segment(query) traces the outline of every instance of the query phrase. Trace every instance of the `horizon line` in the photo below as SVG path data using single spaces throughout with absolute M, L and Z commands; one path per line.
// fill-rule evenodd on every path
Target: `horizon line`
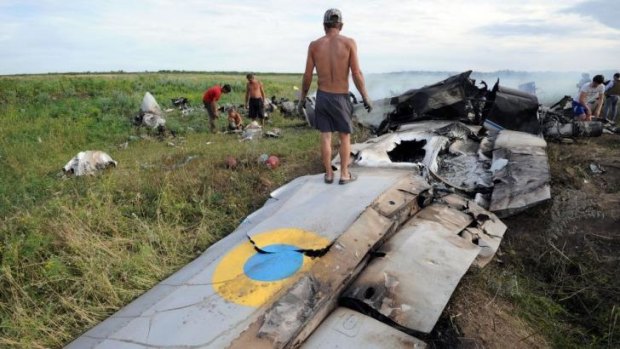
M 216 70 L 212 71 L 204 70 L 176 70 L 162 69 L 151 71 L 127 71 L 121 70 L 99 71 L 56 72 L 36 73 L 26 73 L 0 74 L 0 77 L 39 76 L 37 75 L 118 75 L 125 74 L 129 75 L 140 74 L 211 74 L 234 75 L 251 73 L 265 75 L 303 75 L 303 72 L 264 72 L 252 71 L 230 70 L 220 71 Z M 524 70 L 520 70 L 502 69 L 490 71 L 480 71 L 469 69 L 474 73 L 482 74 L 505 73 L 583 73 L 588 71 L 564 70 L 566 71 L 542 70 L 534 70 L 530 71 Z M 452 70 L 398 70 L 400 71 L 380 72 L 367 73 L 364 75 L 396 74 L 415 73 L 456 74 L 468 71 Z M 596 71 L 617 71 L 614 69 L 599 69 Z

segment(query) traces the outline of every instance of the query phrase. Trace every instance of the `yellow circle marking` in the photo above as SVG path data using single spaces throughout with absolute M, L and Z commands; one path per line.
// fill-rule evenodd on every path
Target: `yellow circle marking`
M 234 248 L 220 260 L 214 271 L 212 279 L 213 287 L 222 298 L 241 305 L 256 307 L 263 305 L 276 293 L 284 287 L 290 285 L 298 279 L 304 272 L 308 270 L 315 260 L 306 256 L 303 257 L 303 265 L 295 274 L 285 279 L 274 281 L 260 281 L 251 279 L 244 274 L 243 267 L 247 260 L 257 253 L 252 244 L 247 241 Z M 331 241 L 314 233 L 295 228 L 283 228 L 262 233 L 251 237 L 259 248 L 275 244 L 293 245 L 301 249 L 320 249 L 326 247 Z

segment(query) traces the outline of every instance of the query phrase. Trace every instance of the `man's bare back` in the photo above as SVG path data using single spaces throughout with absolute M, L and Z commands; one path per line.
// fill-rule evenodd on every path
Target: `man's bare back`
M 325 92 L 336 93 L 349 93 L 349 85 L 348 81 L 352 52 L 356 51 L 355 43 L 353 39 L 347 37 L 336 33 L 330 33 L 310 43 L 309 53 L 316 68 L 318 80 L 318 89 Z
M 349 70 L 351 73 L 353 82 L 362 96 L 365 105 L 369 105 L 370 101 L 366 90 L 363 76 L 360 67 L 357 52 L 357 46 L 354 39 L 341 35 L 339 29 L 332 28 L 326 30 L 326 35 L 314 41 L 309 45 L 305 71 L 302 86 L 302 90 L 301 99 L 302 103 L 309 90 L 312 79 L 312 72 L 316 67 L 318 90 L 323 92 L 345 94 L 349 94 Z

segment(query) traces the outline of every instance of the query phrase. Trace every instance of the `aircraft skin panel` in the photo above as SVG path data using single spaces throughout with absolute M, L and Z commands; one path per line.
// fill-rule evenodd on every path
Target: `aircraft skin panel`
M 396 349 L 423 349 L 427 347 L 423 341 L 397 330 L 372 318 L 352 310 L 340 307 L 330 314 L 309 338 L 302 344 L 301 349 L 314 349 L 335 348 L 347 349 L 351 348 L 362 349 L 383 349 L 387 348 Z
M 109 340 L 96 347 L 99 349 L 116 349 L 120 348 L 125 349 L 141 349 L 152 348 L 154 347 L 149 347 L 142 345 L 134 343 L 116 340 Z
M 324 185 L 322 174 L 302 177 L 274 192 L 274 196 L 266 202 L 265 206 L 246 218 L 233 233 L 210 247 L 201 256 L 101 323 L 67 346 L 67 348 L 106 348 L 115 343 L 115 348 L 136 347 L 222 347 L 232 342 L 249 322 L 254 320 L 260 307 L 281 290 L 295 283 L 320 258 L 312 258 L 290 249 L 320 249 L 326 247 L 349 227 L 376 198 L 404 177 L 412 175 L 410 171 L 358 168 L 355 173 L 359 175 L 358 181 L 345 185 Z M 256 245 L 251 244 L 248 235 Z M 265 250 L 258 254 L 257 249 Z
M 301 194 L 292 196 L 269 219 L 263 221 L 248 232 L 251 237 L 259 233 L 286 227 L 294 227 L 313 232 L 333 242 L 346 228 L 352 224 L 362 211 L 376 199 L 379 195 L 393 184 L 395 178 L 402 176 L 403 172 L 396 172 L 374 169 L 357 168 L 353 170 L 360 178 L 352 185 L 325 185 L 322 180 L 322 175 L 320 180 L 307 181 L 296 190 Z M 339 173 L 335 173 L 337 182 Z
M 473 219 L 468 214 L 441 204 L 433 204 L 423 209 L 406 223 L 394 236 L 381 247 L 380 251 L 386 254 L 383 258 L 374 258 L 349 289 L 345 291 L 343 297 L 369 306 L 374 312 L 379 313 L 407 329 L 427 333 L 431 331 L 457 285 L 480 251 L 480 247 L 460 237 L 458 233 L 468 227 Z

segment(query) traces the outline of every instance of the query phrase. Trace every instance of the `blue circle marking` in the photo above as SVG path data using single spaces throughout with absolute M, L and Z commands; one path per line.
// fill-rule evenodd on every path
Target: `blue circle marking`
M 245 274 L 251 279 L 259 281 L 275 281 L 287 278 L 293 274 L 303 266 L 303 254 L 297 251 L 298 247 L 290 245 L 280 244 L 275 244 L 260 248 L 268 253 L 256 253 L 245 262 L 243 269 Z

